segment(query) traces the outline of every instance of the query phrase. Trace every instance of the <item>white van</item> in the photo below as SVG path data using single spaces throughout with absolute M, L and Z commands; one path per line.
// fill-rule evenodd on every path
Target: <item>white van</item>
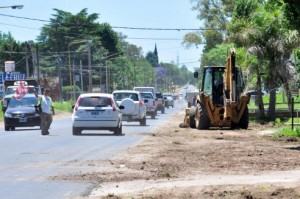
M 145 92 L 151 92 L 153 95 L 155 99 L 156 97 L 155 91 L 156 92 L 154 87 L 134 87 L 133 91 L 134 90 L 142 92 L 140 93 Z

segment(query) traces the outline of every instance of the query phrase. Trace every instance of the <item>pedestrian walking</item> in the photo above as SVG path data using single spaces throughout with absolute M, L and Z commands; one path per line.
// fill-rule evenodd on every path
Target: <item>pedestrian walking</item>
M 50 96 L 50 91 L 47 87 L 46 89 L 44 89 L 43 95 L 40 95 L 40 97 L 35 89 L 34 93 L 35 95 L 39 100 L 40 107 L 41 109 L 40 113 L 41 123 L 41 134 L 44 135 L 49 135 L 49 129 L 52 122 L 53 121 L 54 109 L 52 105 L 52 100 Z

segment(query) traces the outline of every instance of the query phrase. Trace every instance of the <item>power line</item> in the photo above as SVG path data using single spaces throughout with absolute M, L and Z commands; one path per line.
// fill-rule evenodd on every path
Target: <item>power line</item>
M 9 26 L 22 28 L 36 30 L 41 30 L 38 28 L 33 28 L 22 26 L 10 24 L 4 23 L 0 23 L 1 25 L 5 25 Z
M 112 28 L 117 29 L 126 29 L 143 30 L 149 30 L 166 31 L 196 31 L 213 30 L 221 30 L 221 29 L 203 28 L 156 28 L 142 27 L 138 27 L 120 26 L 111 26 Z M 0 14 L 0 16 L 15 18 L 29 20 L 43 22 L 48 22 L 46 23 L 52 22 L 53 24 L 53 21 L 40 19 L 35 18 L 23 17 L 11 15 L 4 14 Z M 57 22 L 55 23 L 60 24 L 64 24 L 73 25 L 76 27 L 79 25 L 90 26 L 92 25 L 82 24 L 69 23 L 61 22 L 63 23 Z
M 127 38 L 125 39 L 138 40 L 170 40 L 181 41 L 184 39 L 170 38 Z

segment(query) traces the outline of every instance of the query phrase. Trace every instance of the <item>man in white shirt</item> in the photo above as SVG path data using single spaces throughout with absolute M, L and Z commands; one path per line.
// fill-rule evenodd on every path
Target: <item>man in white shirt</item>
M 44 94 L 40 96 L 39 97 L 36 91 L 34 92 L 36 97 L 39 98 L 40 105 L 41 109 L 40 118 L 41 116 L 41 134 L 44 135 L 49 135 L 49 129 L 51 124 L 53 120 L 52 113 L 54 116 L 54 110 L 52 104 L 52 100 L 50 96 L 50 91 L 48 88 L 44 89 Z

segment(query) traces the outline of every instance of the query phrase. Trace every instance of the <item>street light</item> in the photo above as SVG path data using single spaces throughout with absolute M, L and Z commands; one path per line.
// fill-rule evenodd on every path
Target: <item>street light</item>
M 115 53 L 108 56 L 102 59 L 106 59 L 106 62 L 105 60 L 106 75 L 106 92 L 109 93 L 109 88 L 108 83 L 109 85 L 108 78 L 108 65 L 107 61 L 113 60 L 114 59 L 118 57 L 114 57 L 113 56 L 121 54 L 123 52 L 118 52 L 120 53 Z M 108 59 L 106 58 L 110 58 L 110 59 Z M 113 57 L 112 58 L 111 58 L 109 57 Z
M 12 6 L 1 6 L 0 8 L 6 8 L 19 9 L 23 9 L 24 6 L 22 5 L 16 5 Z

